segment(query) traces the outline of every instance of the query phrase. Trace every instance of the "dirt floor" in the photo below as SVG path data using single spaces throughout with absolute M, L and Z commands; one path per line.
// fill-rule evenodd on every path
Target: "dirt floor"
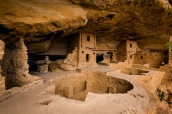
M 129 75 L 120 73 L 117 69 L 113 69 L 107 66 L 99 66 L 97 67 L 93 68 L 89 68 L 78 70 L 81 71 L 85 71 L 96 70 L 100 71 L 107 72 L 107 75 L 113 77 L 127 80 L 129 82 L 133 85 L 133 89 L 125 93 L 112 94 L 110 93 L 105 94 L 95 93 L 88 92 L 85 101 L 80 101 L 72 99 L 65 98 L 65 97 L 47 92 L 47 86 L 48 88 L 52 84 L 52 80 L 56 78 L 64 75 L 73 74 L 78 74 L 81 72 L 75 71 L 69 71 L 51 72 L 44 74 L 34 74 L 45 79 L 45 83 L 41 85 L 35 87 L 30 90 L 25 91 L 10 98 L 0 103 L 0 114 L 156 114 L 154 113 L 156 109 L 155 107 L 157 102 L 149 92 L 139 84 L 137 83 L 135 79 L 136 75 Z

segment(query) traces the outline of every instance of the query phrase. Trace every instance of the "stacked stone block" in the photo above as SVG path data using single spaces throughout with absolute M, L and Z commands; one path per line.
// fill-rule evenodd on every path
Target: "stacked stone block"
M 70 86 L 68 85 L 64 87 L 64 95 L 66 98 L 70 98 L 73 97 L 73 86 Z
M 28 62 L 27 48 L 24 43 L 24 41 L 21 37 L 21 39 L 18 39 L 13 42 L 12 43 L 5 46 L 5 53 L 3 57 L 2 66 L 3 66 L 2 69 L 3 70 L 2 75 L 5 76 L 5 83 L 6 89 L 9 89 L 13 87 L 20 87 L 33 81 L 37 79 L 36 77 L 32 77 L 28 72 L 29 72 L 28 70 L 29 66 L 27 62 Z
M 48 56 L 45 56 L 45 60 L 40 60 L 36 62 L 38 68 L 37 71 L 41 73 L 47 73 L 48 71 L 49 64 L 52 62 L 50 61 Z
M 76 70 L 77 66 L 77 49 L 75 46 L 75 49 L 71 52 L 73 53 L 68 54 L 66 58 L 64 60 L 61 66 L 61 68 L 68 70 Z
M 4 46 L 5 46 L 4 42 L 0 40 L 0 92 L 4 90 L 5 90 L 5 77 L 1 76 L 1 71 L 2 73 L 1 67 L 1 63 L 4 53 Z

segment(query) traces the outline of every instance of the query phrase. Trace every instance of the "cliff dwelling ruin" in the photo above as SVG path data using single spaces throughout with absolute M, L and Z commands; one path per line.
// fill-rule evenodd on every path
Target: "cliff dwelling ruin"
M 5 114 L 172 114 L 172 22 L 172 0 L 31 0 L 27 1 L 19 0 L 1 0 L 0 3 L 0 113 Z

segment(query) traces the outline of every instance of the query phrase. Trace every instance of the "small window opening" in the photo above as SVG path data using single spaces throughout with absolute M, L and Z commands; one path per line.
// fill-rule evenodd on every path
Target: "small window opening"
M 87 41 L 90 41 L 90 36 L 87 36 Z
M 113 56 L 113 52 L 108 53 L 110 54 L 110 58 L 112 61 Z
M 84 53 L 84 51 L 81 52 Z
M 132 55 L 130 55 L 130 59 L 132 59 Z
M 90 56 L 89 54 L 86 54 L 86 62 L 89 62 Z
M 93 54 L 95 54 L 94 52 Z
M 130 47 L 132 47 L 132 44 L 130 42 Z
M 143 59 L 143 56 L 140 56 L 140 59 Z

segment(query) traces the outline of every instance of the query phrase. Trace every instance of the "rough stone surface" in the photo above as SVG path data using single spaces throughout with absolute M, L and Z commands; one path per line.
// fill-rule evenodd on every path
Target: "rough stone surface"
M 0 42 L 0 61 L 2 60 L 4 53 L 5 44 L 4 43 L 1 39 Z M 0 63 L 1 66 L 1 62 Z
M 161 86 L 165 86 L 162 88 L 164 89 L 162 90 L 167 92 L 167 90 L 172 91 L 172 82 L 171 84 L 172 76 L 171 69 L 168 65 L 168 64 L 164 66 L 161 66 L 159 69 L 159 70 L 165 72 L 165 74 L 162 80 L 161 85 L 159 85 L 159 87 Z
M 1 9 L 0 14 L 1 18 L 0 21 L 1 29 L 0 34 L 0 38 L 9 42 L 16 40 L 13 36 L 23 35 L 27 46 L 28 46 L 30 53 L 43 52 L 47 51 L 50 45 L 51 39 L 55 37 L 65 36 L 69 34 L 78 32 L 79 31 L 96 34 L 100 45 L 105 41 L 107 42 L 102 47 L 111 48 L 115 48 L 119 42 L 119 40 L 129 39 L 132 40 L 137 40 L 142 48 L 147 48 L 157 50 L 165 50 L 164 44 L 169 40 L 170 35 L 172 35 L 171 30 L 171 23 L 172 13 L 171 6 L 167 0 L 127 0 L 112 0 L 108 1 L 100 0 L 87 1 L 79 0 L 74 0 L 70 1 L 68 0 L 34 1 L 35 0 L 25 1 L 20 0 L 16 1 L 12 0 L 5 1 L 1 1 L 0 5 Z
M 6 88 L 8 89 L 14 87 L 22 86 L 28 83 L 29 83 L 34 80 L 34 76 L 33 78 L 28 72 L 28 67 L 29 67 L 27 63 L 28 60 L 27 49 L 24 43 L 23 39 L 19 39 L 9 45 L 6 45 L 5 50 L 5 52 L 2 63 L 3 68 L 2 66 L 3 73 L 2 71 L 3 76 L 5 76 L 6 80 Z
M 63 63 L 64 59 L 59 59 L 55 61 L 52 61 L 49 67 L 51 71 L 56 72 L 57 71 L 61 71 L 62 70 L 61 66 Z
M 40 67 L 39 65 L 37 71 L 41 73 L 47 73 L 48 71 L 48 65 L 41 65 Z
M 38 67 L 37 71 L 41 73 L 47 73 L 49 68 L 49 64 L 52 62 L 49 60 L 49 56 L 45 56 L 45 59 L 44 60 L 40 60 L 36 61 L 37 67 Z
M 144 73 L 148 73 L 149 71 L 137 69 L 131 68 L 123 68 L 125 69 L 121 69 L 121 73 L 132 75 L 143 75 Z
M 5 77 L 1 76 L 0 77 L 0 92 L 4 90 L 5 90 L 6 86 L 5 88 Z
M 165 74 L 165 72 L 155 71 L 151 71 L 153 72 L 148 73 L 148 75 L 141 77 L 136 77 L 137 82 L 140 84 L 153 94 L 155 95 L 155 93 L 159 85 L 160 85 L 163 78 Z
M 3 59 L 5 45 L 3 41 L 1 39 L 0 41 L 0 92 L 4 90 L 5 90 L 6 86 L 5 88 L 5 77 L 3 76 L 1 76 L 1 72 L 3 71 L 1 69 L 2 65 L 1 67 L 2 61 L 2 57 Z
M 63 33 L 67 33 L 72 31 L 80 27 L 84 26 L 87 22 L 86 14 L 87 12 L 83 10 L 80 6 L 72 4 L 72 3 L 67 0 L 59 0 L 45 1 L 47 0 L 39 1 L 33 1 L 35 0 L 27 1 L 18 0 L 20 1 L 11 0 L 7 0 L 9 1 L 1 1 L 0 5 L 1 9 L 0 14 L 1 19 L 0 20 L 0 29 L 1 27 L 0 35 L 0 39 L 5 39 L 9 43 L 15 40 L 12 36 L 20 35 L 24 35 L 25 42 L 28 48 L 28 52 L 33 53 L 39 52 L 43 52 L 47 51 L 50 45 L 51 41 L 53 37 L 62 35 Z
M 71 54 L 70 52 L 64 60 L 62 64 L 61 63 L 61 68 L 68 70 L 76 70 L 77 66 L 77 49 L 75 46 L 75 48 L 72 52 Z
M 48 93 L 55 94 L 55 84 L 53 84 L 49 85 L 46 89 L 46 90 Z

